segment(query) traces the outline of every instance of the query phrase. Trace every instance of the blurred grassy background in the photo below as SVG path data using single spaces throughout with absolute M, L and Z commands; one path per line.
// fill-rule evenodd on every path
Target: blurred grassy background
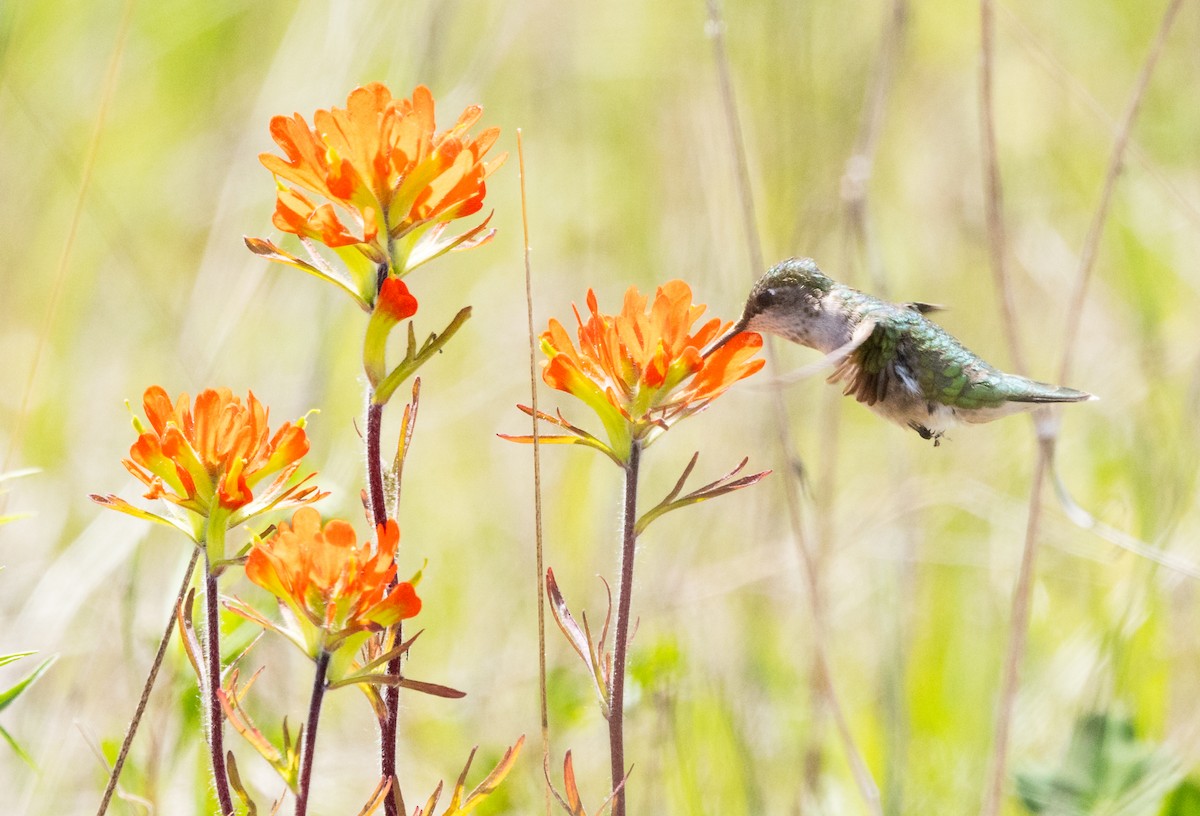
M 273 181 L 258 163 L 271 115 L 341 105 L 352 86 L 381 78 L 400 96 L 423 82 L 436 94 L 443 128 L 470 102 L 481 102 L 509 152 L 524 129 L 538 327 L 595 288 L 604 307 L 615 310 L 624 289 L 683 276 L 717 316 L 735 318 L 752 279 L 703 2 L 265 2 L 136 3 L 65 275 L 58 274 L 124 6 L 40 0 L 0 5 L 0 442 L 7 468 L 38 466 L 40 474 L 13 482 L 7 510 L 34 514 L 0 531 L 0 653 L 33 648 L 61 659 L 3 719 L 38 764 L 34 772 L 0 746 L 0 784 L 8 814 L 93 813 L 105 778 L 93 746 L 120 741 L 187 555 L 183 541 L 89 504 L 89 491 L 136 492 L 118 462 L 134 438 L 123 403 L 157 382 L 173 393 L 216 385 L 255 391 L 279 421 L 319 408 L 309 427 L 327 514 L 358 516 L 361 315 L 328 285 L 249 255 L 242 235 L 272 236 Z M 939 448 L 876 418 L 816 378 L 786 391 L 793 434 L 811 479 L 804 524 L 822 554 L 820 575 L 835 685 L 889 814 L 972 813 L 980 801 L 1036 445 L 1027 419 L 959 429 Z M 868 192 L 869 254 L 849 234 L 841 194 L 892 4 L 772 0 L 727 8 L 729 51 L 767 261 L 812 254 L 830 274 L 894 296 L 947 304 L 940 322 L 1000 366 L 1010 365 L 987 261 L 978 123 L 978 8 L 972 4 L 912 4 L 898 42 Z M 482 813 L 540 813 L 530 449 L 494 438 L 528 428 L 513 404 L 529 400 L 516 157 L 489 185 L 497 241 L 415 272 L 419 331 L 437 330 L 466 302 L 475 317 L 424 374 L 420 424 L 405 479 L 402 574 L 429 558 L 413 675 L 469 691 L 463 702 L 405 695 L 402 777 L 411 806 L 482 744 L 478 773 L 522 732 L 531 739 L 516 771 Z M 666 517 L 645 535 L 639 554 L 629 736 L 631 813 L 863 813 L 829 714 L 814 702 L 812 622 L 800 560 L 786 522 L 783 475 L 755 488 Z M 1102 244 L 1071 383 L 1104 399 L 1064 413 L 1058 465 L 1075 498 L 1107 524 L 1193 563 L 1200 562 L 1194 489 L 1198 456 L 1200 257 L 1200 6 L 1185 4 L 1149 90 Z M 1063 347 L 1062 318 L 1119 119 L 1161 14 L 1162 3 L 1004 0 L 997 13 L 997 128 L 1020 332 L 1033 376 L 1052 379 Z M 1049 498 L 1011 751 L 1016 772 L 1059 768 L 1077 719 L 1093 711 L 1121 713 L 1153 744 L 1157 779 L 1200 768 L 1200 603 L 1196 580 L 1132 555 L 1074 526 Z M 547 559 L 572 604 L 598 615 L 615 562 L 619 477 L 605 459 L 582 450 L 544 451 Z M 714 477 L 748 454 L 754 466 L 786 470 L 763 385 L 738 389 L 651 449 L 642 502 L 655 502 L 698 448 L 700 477 Z M 194 681 L 174 648 L 123 782 L 163 814 L 201 812 Z M 354 690 L 331 695 L 321 726 L 314 812 L 353 814 L 374 785 L 374 724 Z M 585 675 L 558 632 L 549 632 L 554 766 L 570 746 L 590 804 L 599 804 L 607 781 L 606 734 Z M 255 652 L 272 664 L 255 690 L 261 725 L 301 719 L 309 670 L 285 645 L 266 641 Z M 280 785 L 234 736 L 243 772 L 265 803 Z M 813 361 L 811 351 L 779 348 L 784 370 Z M 578 423 L 592 421 L 580 406 L 558 401 Z M 239 578 L 224 591 L 256 598 Z

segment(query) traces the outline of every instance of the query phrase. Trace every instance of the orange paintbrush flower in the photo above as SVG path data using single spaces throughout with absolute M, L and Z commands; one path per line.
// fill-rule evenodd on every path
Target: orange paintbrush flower
M 302 115 L 273 117 L 269 130 L 285 156 L 263 153 L 259 158 L 279 182 L 273 223 L 282 231 L 324 244 L 336 252 L 349 269 L 353 281 L 338 280 L 316 257 L 312 265 L 261 239 L 246 239 L 251 249 L 274 260 L 295 265 L 344 287 L 369 311 L 374 302 L 383 266 L 392 277 L 401 277 L 417 266 L 452 249 L 479 245 L 491 237 L 485 222 L 458 236 L 442 236 L 449 222 L 481 211 L 486 193 L 486 179 L 507 158 L 505 153 L 487 162 L 483 159 L 498 137 L 499 128 L 489 128 L 472 138 L 467 132 L 483 114 L 479 105 L 467 106 L 452 129 L 436 132 L 433 96 L 427 88 L 418 85 L 409 99 L 394 99 L 385 84 L 375 82 L 351 91 L 345 109 L 316 110 L 311 128 Z
M 657 288 L 652 302 L 630 286 L 619 314 L 601 314 L 595 292 L 588 290 L 586 320 L 575 307 L 578 347 L 560 321 L 552 319 L 540 343 L 548 359 L 542 366 L 545 384 L 580 398 L 598 415 L 608 436 L 607 442 L 568 422 L 561 414 L 553 416 L 521 406 L 535 418 L 568 430 L 567 434 L 535 437 L 550 443 L 580 444 L 601 450 L 624 470 L 624 502 L 613 648 L 609 652 L 606 642 L 613 607 L 611 595 L 602 635 L 594 640 L 585 620 L 582 629 L 571 614 L 550 570 L 546 571 L 546 591 L 553 618 L 588 667 L 608 723 L 614 812 L 624 813 L 624 787 L 629 775 L 624 743 L 625 680 L 630 632 L 635 551 L 639 535 L 652 521 L 668 512 L 750 486 L 763 478 L 767 473 L 738 477 L 747 460 L 716 480 L 683 495 L 684 487 L 700 455 L 696 452 L 671 491 L 648 511 L 638 514 L 638 484 L 642 450 L 675 422 L 703 410 L 734 383 L 761 370 L 765 360 L 754 358 L 763 343 L 759 334 L 740 332 L 706 355 L 703 351 L 733 325 L 714 318 L 694 327 L 707 307 L 693 303 L 692 291 L 686 282 L 674 279 Z M 569 759 L 565 771 L 567 795 L 559 800 L 573 814 L 583 814 Z M 532 437 L 507 437 L 524 443 Z
M 290 526 L 282 522 L 272 536 L 253 545 L 244 568 L 248 578 L 280 599 L 291 611 L 302 632 L 302 639 L 294 638 L 314 658 L 320 650 L 331 652 L 344 645 L 358 646 L 361 639 L 353 636 L 374 633 L 419 613 L 422 604 L 411 583 L 402 581 L 388 588 L 397 569 L 394 560 L 400 534 L 394 519 L 378 527 L 378 549 L 373 553 L 369 542 L 358 543 L 353 526 L 338 518 L 323 524 L 317 510 L 307 506 L 296 510 Z
M 154 385 L 146 390 L 143 400 L 146 422 L 135 416 L 133 424 L 139 435 L 122 464 L 147 487 L 146 498 L 163 500 L 194 513 L 199 521 L 219 519 L 222 530 L 282 503 L 310 502 L 320 498 L 316 487 L 286 486 L 309 448 L 304 419 L 282 425 L 271 435 L 267 410 L 251 392 L 244 403 L 227 388 L 204 390 L 193 402 L 185 392 L 173 403 L 164 389 Z M 176 518 L 169 519 L 139 510 L 113 496 L 92 496 L 99 503 L 137 516 L 171 523 L 198 538 L 199 526 L 185 527 Z M 256 499 L 253 490 L 269 476 L 275 477 Z M 220 547 L 209 524 L 208 545 Z M 221 560 L 222 552 L 209 552 L 215 560 Z
M 619 315 L 601 314 L 594 291 L 588 290 L 587 303 L 590 314 L 585 321 L 576 308 L 578 350 L 563 325 L 553 318 L 540 343 L 549 358 L 544 364 L 543 379 L 551 387 L 573 394 L 597 412 L 609 435 L 609 452 L 620 461 L 626 460 L 633 439 L 648 442 L 656 431 L 705 408 L 735 382 L 756 373 L 764 364 L 763 359 L 752 359 L 763 343 L 757 333 L 742 333 L 705 359 L 701 350 L 732 325 L 713 318 L 694 331 L 692 327 L 707 307 L 692 303 L 692 289 L 682 280 L 673 280 L 659 287 L 647 312 L 648 299 L 630 286 Z

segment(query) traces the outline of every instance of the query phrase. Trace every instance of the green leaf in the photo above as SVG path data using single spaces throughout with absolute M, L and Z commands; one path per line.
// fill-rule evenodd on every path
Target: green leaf
M 9 745 L 16 754 L 28 765 L 32 768 L 36 768 L 32 759 L 15 740 L 6 729 L 0 726 L 0 735 Z
M 0 667 L 8 664 L 22 658 L 36 653 L 36 651 L 24 651 L 26 652 L 21 652 L 4 655 L 0 655 Z
M 37 680 L 56 660 L 58 656 L 52 656 L 44 661 L 28 675 L 13 686 L 0 693 L 0 712 L 4 709 Z
M 397 387 L 433 356 L 440 352 L 442 348 L 457 332 L 471 315 L 473 307 L 467 306 L 460 310 L 440 334 L 432 333 L 418 351 L 416 346 L 415 331 L 412 321 L 408 323 L 409 333 L 406 357 L 379 383 L 371 397 L 372 401 L 378 405 L 386 404 Z
M 313 276 L 331 283 L 349 294 L 364 311 L 370 311 L 370 306 L 350 283 L 330 269 L 323 269 L 298 257 L 263 239 L 244 236 L 245 245 L 253 253 L 272 261 L 296 267 Z
M 1182 781 L 1167 797 L 1158 816 L 1200 816 L 1200 780 L 1189 778 Z
M 557 417 L 540 411 L 535 413 L 531 407 L 519 404 L 517 408 L 527 415 L 567 430 L 572 435 L 538 435 L 538 442 L 545 444 L 580 444 L 601 451 L 620 467 L 624 467 L 624 464 L 611 447 L 589 433 L 565 420 L 560 413 Z M 532 443 L 535 438 L 531 435 L 519 435 L 497 434 L 499 438 L 518 443 Z
M 1132 723 L 1127 717 L 1102 712 L 1083 715 L 1076 722 L 1067 752 L 1057 769 L 1018 773 L 1016 777 L 1017 792 L 1026 808 L 1032 813 L 1059 814 L 1104 814 L 1108 816 L 1139 816 L 1157 805 L 1178 779 L 1178 763 L 1157 745 L 1137 739 Z
M 639 535 L 656 519 L 668 512 L 726 494 L 756 484 L 772 472 L 766 471 L 739 478 L 733 478 L 748 464 L 748 458 L 744 458 L 735 468 L 718 479 L 681 497 L 679 494 L 695 466 L 699 455 L 698 451 L 692 457 L 676 484 L 663 500 L 640 517 L 635 526 L 635 533 Z

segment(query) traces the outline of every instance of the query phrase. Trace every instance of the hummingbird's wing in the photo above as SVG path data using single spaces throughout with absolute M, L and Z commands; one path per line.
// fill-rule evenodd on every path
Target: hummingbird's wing
M 938 405 L 972 407 L 1003 401 L 1003 395 L 995 392 L 992 376 L 1001 374 L 966 350 L 945 331 L 923 317 L 917 309 L 905 305 L 877 314 L 861 323 L 856 333 L 870 331 L 828 378 L 830 382 L 845 382 L 844 393 L 869 406 L 887 402 L 893 413 L 903 412 L 908 406 L 924 404 L 931 413 Z
M 830 383 L 845 382 L 844 393 L 869 406 L 873 406 L 887 399 L 890 394 L 899 399 L 908 400 L 919 395 L 919 386 L 903 352 L 904 334 L 893 325 L 869 320 L 862 322 L 855 333 L 856 339 L 861 334 L 862 338 L 855 349 L 842 360 L 828 378 Z

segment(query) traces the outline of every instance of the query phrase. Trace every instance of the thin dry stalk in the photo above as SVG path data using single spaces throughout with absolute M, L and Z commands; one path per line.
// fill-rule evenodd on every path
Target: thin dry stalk
M 547 690 L 544 577 L 545 573 L 543 539 L 539 422 L 536 352 L 537 345 L 534 325 L 531 256 L 527 210 L 526 177 L 523 149 L 522 130 L 518 128 L 516 132 L 524 248 L 523 249 L 529 347 L 529 364 L 534 481 L 535 523 L 535 547 L 538 632 L 540 724 L 542 741 L 543 767 L 548 767 L 550 751 Z M 545 811 L 548 816 L 552 808 L 551 789 L 548 777 L 544 789 Z
M 1071 74 L 1055 55 L 1015 13 L 1012 9 L 1000 5 L 1001 15 L 1013 28 L 1017 41 L 1041 64 L 1048 74 L 1076 99 L 1082 102 L 1093 115 L 1115 133 L 1118 129 L 1118 124 L 1089 90 L 1075 75 Z M 1128 157 L 1148 175 L 1175 204 L 1178 212 L 1188 219 L 1194 227 L 1200 227 L 1200 209 L 1160 167 L 1156 165 L 1132 135 L 1127 149 Z
M 980 9 L 981 38 L 980 105 L 983 171 L 990 266 L 1000 302 L 1003 326 L 1013 365 L 1017 372 L 1024 374 L 1027 370 L 1021 348 L 1011 285 L 1007 269 L 1007 238 L 995 130 L 993 91 L 994 81 L 994 8 L 992 0 L 981 0 Z M 1018 578 L 1014 589 L 1010 619 L 1010 632 L 997 708 L 990 782 L 985 790 L 982 811 L 983 816 L 993 816 L 998 812 L 1007 762 L 1008 737 L 1018 682 L 1019 668 L 1027 637 L 1030 593 L 1037 552 L 1037 534 L 1040 517 L 1040 505 L 1047 460 L 1047 451 L 1053 440 L 1046 440 L 1039 448 L 1031 490 L 1026 531 Z
M 737 110 L 724 34 L 724 22 L 716 0 L 706 0 L 708 16 L 708 32 L 713 42 L 714 58 L 717 69 L 724 115 L 733 149 L 736 175 L 750 269 L 755 278 L 763 271 L 764 265 L 758 233 L 745 145 Z M 864 801 L 873 814 L 882 816 L 878 789 L 861 755 L 841 706 L 831 674 L 824 642 L 825 634 L 819 625 L 814 625 L 813 643 L 815 668 L 819 676 L 817 687 L 834 719 L 856 784 Z M 803 564 L 814 623 L 819 622 L 820 616 L 818 571 L 811 548 L 805 536 L 797 491 L 785 490 L 789 522 Z M 785 403 L 781 391 L 775 390 L 772 402 L 774 419 L 780 450 L 788 460 L 783 468 L 785 472 L 804 472 L 797 457 L 792 456 L 793 447 Z M 774 345 L 768 341 L 765 352 L 769 365 L 775 370 L 778 366 Z
M 100 139 L 115 90 L 119 69 L 137 0 L 127 0 L 118 26 L 115 44 L 107 67 L 94 127 L 85 153 L 78 192 L 57 267 L 47 309 L 32 357 L 28 374 L 11 432 L 9 446 L 0 472 L 8 471 L 21 444 L 33 390 L 43 353 L 51 335 L 63 294 L 73 248 L 93 175 Z
M 997 710 L 990 779 L 985 790 L 981 816 L 996 816 L 999 812 L 1004 781 L 1007 775 L 1008 739 L 1017 690 L 1019 670 L 1025 647 L 1041 505 L 1040 497 L 1048 468 L 1053 460 L 1057 430 L 1052 418 L 1035 414 L 1035 424 L 1038 429 L 1039 451 L 1030 498 L 1025 545 L 1017 584 L 1014 590 L 1010 634 Z M 1101 237 L 1133 127 L 1151 77 L 1183 0 L 1169 0 L 1156 37 L 1145 60 L 1115 139 L 1100 199 L 1081 253 L 1075 289 L 1069 307 L 1064 347 L 1058 378 L 1060 382 L 1068 380 L 1082 312 Z
M 199 547 L 194 547 L 165 629 L 149 671 L 137 706 L 112 769 L 109 780 L 97 812 L 97 816 L 104 816 L 116 788 L 130 749 L 145 711 L 176 622 L 177 611 L 187 592 L 200 552 Z
M 999 812 L 1006 772 L 1009 743 L 1008 739 L 1019 681 L 1019 670 L 1027 638 L 1031 591 L 1038 546 L 1038 531 L 1041 509 L 1041 495 L 1050 458 L 1053 454 L 1054 435 L 1039 438 L 1039 448 L 1030 496 L 1024 545 L 1012 604 L 1009 641 L 1003 669 L 999 701 L 997 706 L 991 772 L 980 816 L 996 816 Z
M 1124 166 L 1125 153 L 1135 121 L 1154 70 L 1183 0 L 1170 0 L 1156 37 L 1140 73 L 1115 139 L 1100 201 L 1088 232 L 1080 258 L 1075 289 L 1069 307 L 1063 354 L 1057 379 L 1064 383 L 1069 377 L 1084 304 L 1092 275 L 1099 244 L 1107 218 L 1116 183 Z
M 869 189 L 896 65 L 902 53 L 908 16 L 908 0 L 893 0 L 887 11 L 870 80 L 866 89 L 863 109 L 853 149 L 845 164 L 841 182 L 841 194 L 844 210 L 843 233 L 845 267 L 849 268 L 855 249 L 865 267 L 872 288 L 884 295 L 889 291 L 880 250 L 871 227 Z M 835 477 L 841 438 L 839 434 L 840 400 L 836 392 L 829 392 L 825 401 L 826 427 L 822 433 L 824 441 L 821 501 L 817 505 L 820 545 L 815 569 L 820 587 L 828 554 L 836 548 L 834 527 Z M 890 706 L 888 727 L 890 748 L 884 782 L 887 795 L 880 803 L 890 814 L 902 811 L 904 746 L 906 729 L 902 703 Z M 819 627 L 825 627 L 825 599 L 822 591 L 814 602 Z M 839 734 L 850 734 L 849 727 L 841 710 L 832 711 Z M 897 643 L 895 654 L 901 665 L 896 677 L 903 677 L 903 644 Z M 816 774 L 818 756 L 810 754 L 807 774 Z M 906 586 L 903 575 L 907 562 L 897 561 L 901 573 L 897 585 Z M 904 697 L 901 691 L 889 698 L 895 700 Z
M 841 183 L 841 195 L 846 217 L 846 244 L 855 241 L 864 258 L 871 286 L 882 295 L 887 295 L 887 284 L 880 255 L 870 230 L 868 214 L 868 193 L 889 93 L 908 15 L 908 0 L 893 0 L 886 24 L 881 34 L 878 52 L 867 89 L 862 116 L 852 152 L 845 163 Z
M 993 91 L 994 83 L 994 8 L 992 0 L 981 0 L 981 43 L 980 106 L 985 204 L 990 264 L 1001 307 L 1002 321 L 1014 370 L 1023 375 L 1027 370 L 1017 325 L 1015 303 L 1007 266 L 1008 245 L 995 130 Z

